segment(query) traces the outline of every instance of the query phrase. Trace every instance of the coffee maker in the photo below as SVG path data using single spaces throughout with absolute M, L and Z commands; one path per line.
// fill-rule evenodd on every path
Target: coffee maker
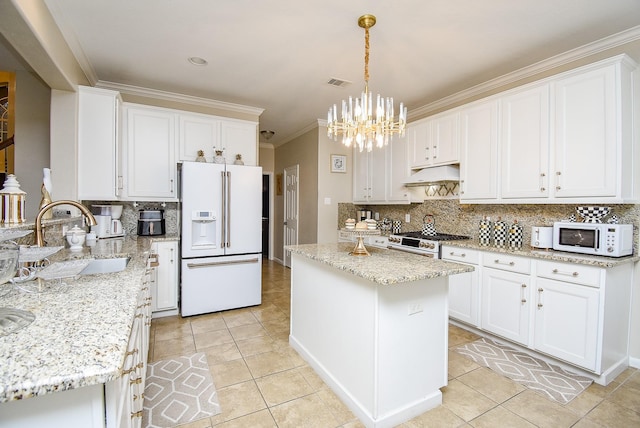
M 96 233 L 96 238 L 101 238 L 120 237 L 124 236 L 124 230 L 120 218 L 122 214 L 123 206 L 121 205 L 91 205 L 91 211 L 95 218 L 98 225 L 92 227 L 92 231 Z

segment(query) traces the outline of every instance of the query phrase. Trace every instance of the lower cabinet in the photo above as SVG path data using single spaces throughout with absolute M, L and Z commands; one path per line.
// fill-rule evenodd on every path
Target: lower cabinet
M 524 256 L 443 245 L 441 259 L 473 265 L 475 272 L 451 276 L 449 280 L 449 318 L 483 331 L 596 374 L 595 382 L 605 385 L 612 380 L 628 366 L 628 347 L 631 292 L 633 277 L 633 263 L 625 263 L 612 267 L 603 267 L 540 259 Z
M 151 289 L 152 295 L 152 310 L 154 318 L 165 316 L 176 315 L 178 311 L 178 241 L 157 241 L 152 244 L 152 252 L 157 256 L 157 265 L 152 273 Z
M 151 322 L 151 289 L 148 275 L 138 298 L 138 308 L 135 316 L 123 366 L 122 376 L 105 385 L 106 427 L 131 428 L 141 428 L 142 422 L 145 383 L 149 346 L 149 334 Z
M 528 345 L 529 323 L 529 304 L 528 293 L 530 286 L 530 276 L 491 268 L 484 268 L 482 274 L 482 285 L 481 328 L 507 339 L 524 345 Z
M 598 345 L 598 329 L 599 289 L 541 278 L 537 278 L 535 289 L 536 301 L 534 337 L 534 349 L 547 354 L 552 355 L 566 361 L 592 370 L 596 369 L 596 360 Z
M 442 259 L 475 266 L 477 268 L 473 271 L 455 275 L 449 277 L 449 290 L 448 294 L 449 302 L 449 316 L 460 321 L 471 325 L 475 327 L 479 327 L 479 307 L 480 289 L 478 264 L 479 262 L 479 251 L 443 246 L 442 253 Z

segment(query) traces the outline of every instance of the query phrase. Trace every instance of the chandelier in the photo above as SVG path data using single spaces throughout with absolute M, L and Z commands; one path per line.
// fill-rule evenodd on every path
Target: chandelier
M 369 80 L 369 29 L 375 25 L 377 19 L 372 15 L 363 15 L 358 20 L 358 25 L 365 30 L 365 62 L 364 73 L 365 87 L 360 98 L 349 97 L 348 101 L 342 99 L 341 114 L 338 118 L 338 109 L 336 104 L 329 108 L 327 120 L 327 136 L 337 141 L 339 135 L 342 135 L 342 143 L 348 147 L 355 143 L 361 152 L 366 147 L 367 151 L 371 151 L 374 144 L 379 148 L 388 144 L 392 140 L 394 133 L 404 137 L 407 113 L 407 109 L 400 102 L 398 120 L 394 119 L 394 105 L 392 97 L 382 97 L 378 94 L 374 102 L 374 97 L 369 92 L 368 84 Z

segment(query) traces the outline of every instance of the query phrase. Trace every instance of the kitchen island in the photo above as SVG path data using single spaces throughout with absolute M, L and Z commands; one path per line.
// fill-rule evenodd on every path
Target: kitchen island
M 370 256 L 351 256 L 352 244 L 311 244 L 286 247 L 292 254 L 291 277 L 291 320 L 290 343 L 367 427 L 388 427 L 400 424 L 442 403 L 441 387 L 447 385 L 448 331 L 448 309 L 447 304 L 448 276 L 472 271 L 473 267 L 428 258 L 400 251 L 370 248 Z
M 25 310 L 35 314 L 35 320 L 23 329 L 0 338 L 0 427 L 33 426 L 106 426 L 117 426 L 121 426 L 119 422 L 112 419 L 122 395 L 117 385 L 129 379 L 124 377 L 126 366 L 131 363 L 130 347 L 133 327 L 141 321 L 146 328 L 151 320 L 140 318 L 140 296 L 148 291 L 146 280 L 148 251 L 152 242 L 150 238 L 127 237 L 99 240 L 96 245 L 77 252 L 64 249 L 52 256 L 52 262 L 83 258 L 102 258 L 129 257 L 130 261 L 124 270 L 117 273 L 85 275 L 60 281 L 49 281 L 41 292 L 27 292 L 16 289 L 2 298 L 2 306 Z M 148 331 L 142 334 L 135 340 L 148 341 Z M 126 419 L 131 422 L 131 415 L 127 414 Z

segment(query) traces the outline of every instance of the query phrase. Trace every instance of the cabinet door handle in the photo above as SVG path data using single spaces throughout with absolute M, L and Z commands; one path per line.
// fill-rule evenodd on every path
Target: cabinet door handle
M 174 193 L 174 181 L 172 178 L 170 181 L 170 192 L 173 193 Z
M 560 190 L 561 188 L 560 181 L 561 171 L 557 171 L 556 174 L 556 190 Z
M 496 264 L 508 265 L 509 266 L 513 266 L 516 264 L 513 261 L 509 262 L 502 262 L 498 259 L 495 259 L 494 262 Z
M 525 284 L 521 284 L 521 303 L 523 303 L 523 304 L 527 302 L 525 294 L 525 290 L 527 287 L 527 285 Z
M 553 269 L 552 273 L 560 275 L 570 276 L 574 277 L 578 277 L 579 275 L 579 273 L 574 271 L 574 272 L 561 271 L 557 269 Z
M 538 288 L 538 301 L 537 305 L 538 309 L 541 309 L 543 306 L 542 300 L 542 296 L 543 288 Z
M 170 250 L 171 254 L 170 259 L 170 263 L 174 264 L 174 250 L 172 247 Z

